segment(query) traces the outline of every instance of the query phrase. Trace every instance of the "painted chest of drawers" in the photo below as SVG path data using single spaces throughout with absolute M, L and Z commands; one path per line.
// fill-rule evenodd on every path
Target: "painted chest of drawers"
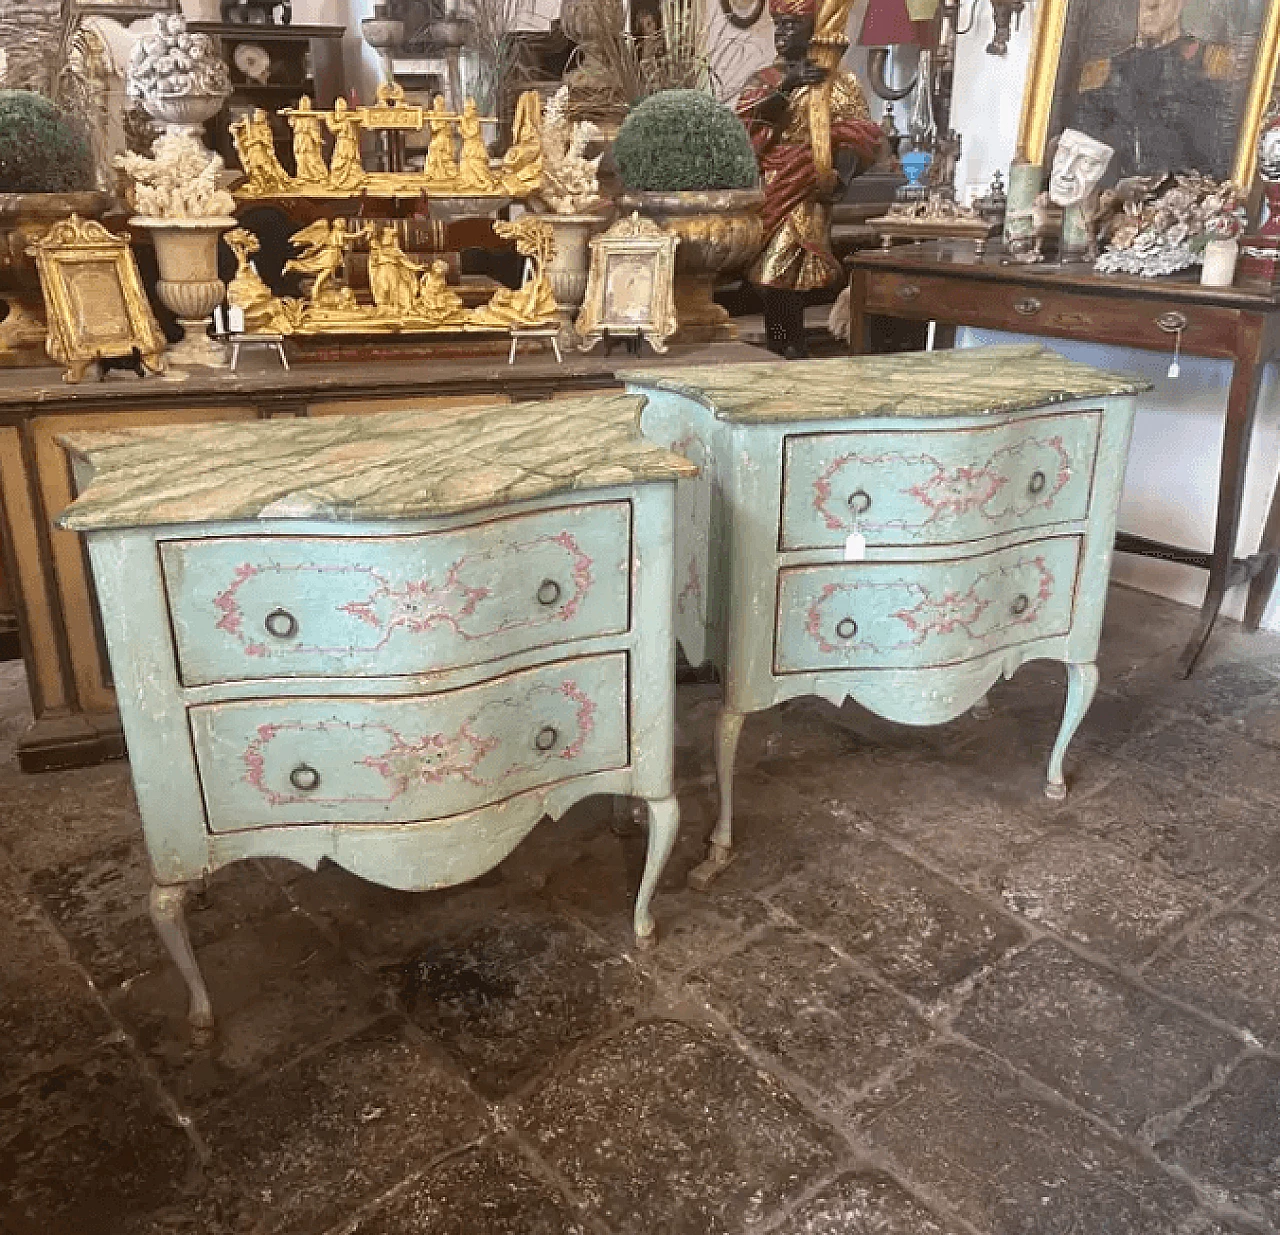
M 695 471 L 686 460 L 639 437 L 640 398 L 618 394 L 543 405 L 210 425 L 67 435 L 82 493 L 60 522 L 86 534 L 153 873 L 151 917 L 190 987 L 192 1028 L 207 1035 L 214 1018 L 181 914 L 184 887 L 207 872 L 238 859 L 275 854 L 313 867 L 326 858 L 378 883 L 413 890 L 459 884 L 492 869 L 542 819 L 593 793 L 632 795 L 648 802 L 650 844 L 633 917 L 639 942 L 653 935 L 650 901 L 679 824 L 673 789 L 673 543 L 676 480 Z
M 1063 756 L 1097 688 L 1096 657 L 1136 391 L 1146 386 L 1081 366 L 1034 346 L 622 374 L 629 386 L 650 399 L 641 421 L 646 435 L 700 465 L 700 476 L 679 482 L 675 630 L 689 660 L 718 667 L 725 693 L 716 731 L 720 810 L 707 863 L 695 874 L 703 882 L 731 857 L 732 783 L 735 752 L 745 716 L 801 694 L 850 699 L 891 720 L 919 726 L 947 721 L 980 702 L 994 682 L 1033 658 L 1053 658 L 1068 666 L 1068 694 L 1060 730 L 1049 759 L 1046 794 L 1064 797 Z

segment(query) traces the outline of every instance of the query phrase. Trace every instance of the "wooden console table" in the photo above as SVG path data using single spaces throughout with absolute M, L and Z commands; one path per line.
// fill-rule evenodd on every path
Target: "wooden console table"
M 619 387 L 614 371 L 635 358 L 569 355 L 561 365 L 549 356 L 523 356 L 509 367 L 503 354 L 490 357 L 411 359 L 389 353 L 374 361 L 296 365 L 286 373 L 272 358 L 257 366 L 194 375 L 175 381 L 114 375 L 105 382 L 65 386 L 56 368 L 0 371 L 0 539 L 3 549 L 3 577 L 12 590 L 34 721 L 17 745 L 20 766 L 28 771 L 81 766 L 125 755 L 124 741 L 98 607 L 80 535 L 53 527 L 53 521 L 76 494 L 68 455 L 57 439 L 67 432 L 118 428 L 457 407 L 559 398 Z M 648 364 L 720 364 L 761 358 L 761 351 L 741 344 L 721 344 L 708 349 L 678 348 Z
M 970 241 L 938 241 L 850 255 L 851 351 L 857 355 L 866 349 L 866 318 L 877 315 L 938 322 L 952 339 L 956 325 L 1131 347 L 1173 354 L 1177 342 L 1182 353 L 1233 361 L 1220 468 L 1214 549 L 1206 553 L 1121 533 L 1116 548 L 1208 570 L 1209 580 L 1197 627 L 1178 662 L 1181 674 L 1188 677 L 1204 647 L 1228 590 L 1248 584 L 1245 629 L 1257 629 L 1280 568 L 1280 486 L 1275 492 L 1257 553 L 1239 559 L 1236 554 L 1249 448 L 1265 364 L 1280 356 L 1280 296 L 1265 288 L 1203 288 L 1193 276 L 1151 280 L 1097 276 L 1086 266 L 1005 264 L 1000 252 L 977 257 Z

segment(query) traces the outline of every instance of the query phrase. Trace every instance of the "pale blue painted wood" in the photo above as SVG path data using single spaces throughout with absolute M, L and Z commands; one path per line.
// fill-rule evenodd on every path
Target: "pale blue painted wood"
M 765 371 L 744 399 L 768 408 L 768 416 L 717 414 L 714 374 L 702 393 L 696 376 L 682 372 L 678 389 L 664 388 L 661 375 L 630 377 L 628 387 L 649 397 L 641 428 L 671 446 L 683 435 L 706 443 L 712 459 L 709 519 L 685 529 L 685 554 L 706 561 L 705 637 L 701 641 L 677 613 L 676 629 L 686 654 L 704 647 L 725 688 L 716 741 L 719 810 L 707 860 L 690 878 L 703 887 L 731 858 L 734 763 L 744 718 L 789 698 L 814 694 L 838 704 L 848 698 L 891 720 L 916 725 L 941 723 L 965 712 L 1026 661 L 1045 657 L 1066 662 L 1072 687 L 1047 775 L 1046 792 L 1057 796 L 1067 747 L 1089 704 L 1134 405 L 1129 393 L 1073 401 L 1061 386 L 1043 406 L 979 413 L 971 390 L 956 390 L 957 415 L 946 415 L 943 384 L 929 383 L 929 416 L 879 414 L 877 392 L 824 385 L 807 398 L 805 362 Z M 872 500 L 862 519 L 845 518 L 850 496 L 861 487 Z M 858 632 L 841 640 L 835 627 L 846 616 L 858 621 Z M 914 367 L 951 363 L 947 353 L 934 362 L 915 355 L 900 362 Z M 1038 559 L 1052 584 L 1043 597 Z M 1014 615 L 1010 606 L 1025 593 L 1028 607 Z M 931 484 L 929 505 L 911 492 Z M 856 529 L 866 546 L 847 539 Z M 1082 389 L 1102 375 L 1084 375 Z
M 825 670 L 945 666 L 1068 631 L 1072 616 L 1080 538 L 1043 539 L 994 552 L 943 562 L 915 563 L 864 562 L 780 570 L 774 670 L 779 673 Z
M 627 761 L 627 674 L 624 654 L 579 658 L 492 679 L 483 685 L 411 699 L 336 699 L 323 697 L 227 703 L 191 708 L 190 717 L 210 828 L 215 831 L 311 822 L 404 822 L 435 819 L 466 812 L 534 788 L 586 773 L 624 766 Z
M 628 621 L 630 503 L 582 505 L 550 513 L 491 519 L 469 527 L 417 537 L 325 538 L 273 535 L 165 542 L 161 552 L 182 676 L 186 685 L 289 676 L 386 676 L 490 661 L 520 650 L 624 631 Z
M 907 430 L 845 434 L 800 434 L 788 436 L 785 444 L 782 549 L 794 549 L 843 545 L 848 534 L 859 533 L 869 545 L 945 544 L 973 541 L 1011 531 L 1026 531 L 1084 519 L 1088 511 L 1101 416 L 1099 412 L 1036 417 L 968 430 Z

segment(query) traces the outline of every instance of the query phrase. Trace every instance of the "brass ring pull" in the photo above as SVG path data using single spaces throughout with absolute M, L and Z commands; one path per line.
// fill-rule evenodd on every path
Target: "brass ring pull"
M 314 790 L 319 786 L 321 778 L 317 770 L 309 765 L 302 763 L 295 767 L 289 774 L 289 779 L 294 788 L 302 792 L 309 792 Z
M 551 606 L 557 603 L 561 596 L 561 587 L 554 579 L 546 579 L 540 585 L 536 594 L 538 603 L 544 606 Z
M 864 489 L 857 489 L 851 493 L 848 499 L 848 504 L 852 512 L 856 515 L 862 515 L 868 511 L 872 503 L 870 495 Z
M 273 609 L 266 617 L 264 623 L 267 632 L 274 637 L 280 639 L 288 639 L 296 635 L 299 627 L 297 619 L 288 611 L 282 608 Z
M 856 621 L 854 619 L 846 617 L 836 624 L 835 631 L 838 637 L 842 639 L 851 639 L 855 637 L 858 629 Z
M 1021 316 L 1030 317 L 1039 313 L 1043 306 L 1041 301 L 1035 297 L 1024 297 L 1014 302 L 1013 307 L 1015 312 Z
M 1020 594 L 1013 601 L 1011 607 L 1011 611 L 1014 616 L 1020 616 L 1026 612 L 1029 607 L 1030 603 L 1028 596 L 1024 594 Z
M 1189 320 L 1185 314 L 1180 311 L 1169 311 L 1156 318 L 1155 323 L 1162 332 L 1176 334 L 1185 331 L 1189 324 Z
M 906 301 L 915 300 L 921 295 L 921 289 L 918 285 L 912 284 L 902 284 L 896 290 L 896 294 L 899 299 Z
M 559 736 L 555 726 L 545 726 L 537 732 L 535 739 L 535 747 L 539 752 L 548 752 L 556 746 Z
M 1032 495 L 1037 495 L 1044 491 L 1047 484 L 1047 478 L 1044 472 L 1037 470 L 1031 475 L 1028 487 L 1029 491 Z

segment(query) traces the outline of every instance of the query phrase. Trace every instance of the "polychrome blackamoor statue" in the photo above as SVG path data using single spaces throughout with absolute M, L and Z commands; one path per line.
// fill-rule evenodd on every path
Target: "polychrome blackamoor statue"
M 805 356 L 804 307 L 811 293 L 834 286 L 843 276 L 830 242 L 831 204 L 842 195 L 849 179 L 870 167 L 878 157 L 883 131 L 871 118 L 861 87 L 852 75 L 838 67 L 847 43 L 846 31 L 851 0 L 770 0 L 778 61 L 747 79 L 736 108 L 746 127 L 758 159 L 764 193 L 764 249 L 746 277 L 762 291 L 769 349 L 790 357 Z

